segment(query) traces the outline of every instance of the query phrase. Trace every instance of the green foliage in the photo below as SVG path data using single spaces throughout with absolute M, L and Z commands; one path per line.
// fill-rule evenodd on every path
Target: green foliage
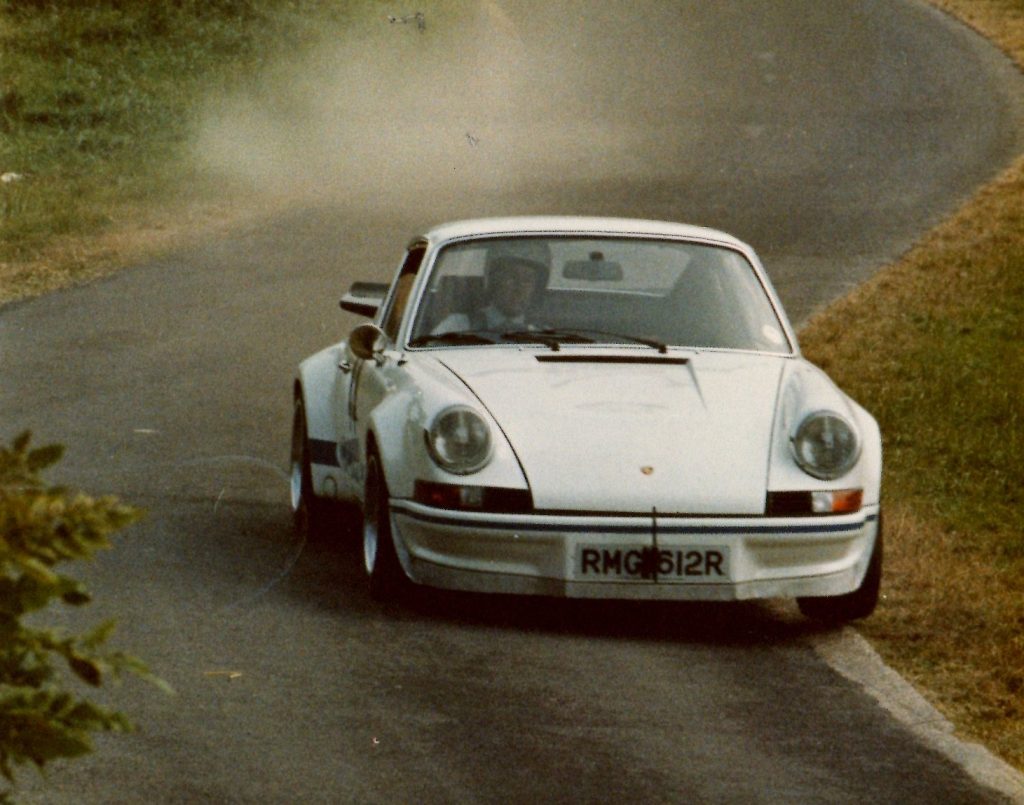
M 137 520 L 141 513 L 111 497 L 95 498 L 45 484 L 40 473 L 60 460 L 63 450 L 59 445 L 32 449 L 28 432 L 17 437 L 9 447 L 0 447 L 0 773 L 12 783 L 16 765 L 31 763 L 41 769 L 50 760 L 80 756 L 91 751 L 90 734 L 97 731 L 123 731 L 131 728 L 125 716 L 90 702 L 64 688 L 74 678 L 91 687 L 100 687 L 105 679 L 130 671 L 166 689 L 166 684 L 152 676 L 141 662 L 120 652 L 104 652 L 103 647 L 114 626 L 107 621 L 83 635 L 69 635 L 58 629 L 30 628 L 22 619 L 58 601 L 77 607 L 89 603 L 91 597 L 80 582 L 56 570 L 61 563 L 92 558 L 97 551 L 110 547 L 109 535 Z

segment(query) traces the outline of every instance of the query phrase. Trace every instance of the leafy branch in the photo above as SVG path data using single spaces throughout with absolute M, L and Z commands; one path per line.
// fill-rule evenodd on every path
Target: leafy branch
M 111 548 L 110 535 L 138 520 L 142 512 L 111 497 L 95 498 L 44 483 L 42 472 L 59 461 L 64 451 L 58 444 L 32 449 L 30 433 L 24 432 L 7 447 L 0 447 L 0 774 L 13 784 L 15 767 L 29 762 L 41 770 L 48 761 L 85 755 L 93 750 L 90 734 L 100 731 L 128 731 L 132 727 L 125 715 L 93 703 L 64 688 L 71 677 L 95 689 L 125 673 L 136 674 L 170 693 L 168 684 L 151 674 L 141 661 L 129 655 L 103 649 L 113 630 L 113 622 L 108 621 L 79 636 L 58 629 L 32 628 L 21 622 L 25 616 L 44 609 L 57 600 L 76 608 L 90 603 L 91 597 L 81 582 L 55 569 L 63 562 L 91 559 L 99 550 Z

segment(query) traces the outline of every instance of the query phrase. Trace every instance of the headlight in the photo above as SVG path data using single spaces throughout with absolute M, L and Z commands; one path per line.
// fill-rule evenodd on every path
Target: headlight
M 473 473 L 485 466 L 491 457 L 492 449 L 490 429 L 486 421 L 471 408 L 464 406 L 452 406 L 441 411 L 434 419 L 427 433 L 427 444 L 432 458 L 443 468 L 452 473 L 462 475 Z
M 860 446 L 856 433 L 848 422 L 837 414 L 829 412 L 815 412 L 804 418 L 791 441 L 794 457 L 801 469 L 815 478 L 829 480 L 842 476 L 855 464 L 859 456 Z

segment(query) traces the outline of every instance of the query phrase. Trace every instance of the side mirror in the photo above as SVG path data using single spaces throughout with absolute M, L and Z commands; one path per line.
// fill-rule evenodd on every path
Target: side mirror
M 381 329 L 373 323 L 363 323 L 354 328 L 349 335 L 348 344 L 353 355 L 362 360 L 373 360 L 378 363 L 382 362 L 382 357 L 387 338 Z

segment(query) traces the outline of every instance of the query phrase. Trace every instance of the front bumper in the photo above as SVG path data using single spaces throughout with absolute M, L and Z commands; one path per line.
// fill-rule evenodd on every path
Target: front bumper
M 588 598 L 713 601 L 760 598 L 839 595 L 855 590 L 862 581 L 877 537 L 878 506 L 867 507 L 852 515 L 820 517 L 683 517 L 619 516 L 473 513 L 438 509 L 405 500 L 391 500 L 392 530 L 401 565 L 414 582 L 435 587 L 469 591 Z

